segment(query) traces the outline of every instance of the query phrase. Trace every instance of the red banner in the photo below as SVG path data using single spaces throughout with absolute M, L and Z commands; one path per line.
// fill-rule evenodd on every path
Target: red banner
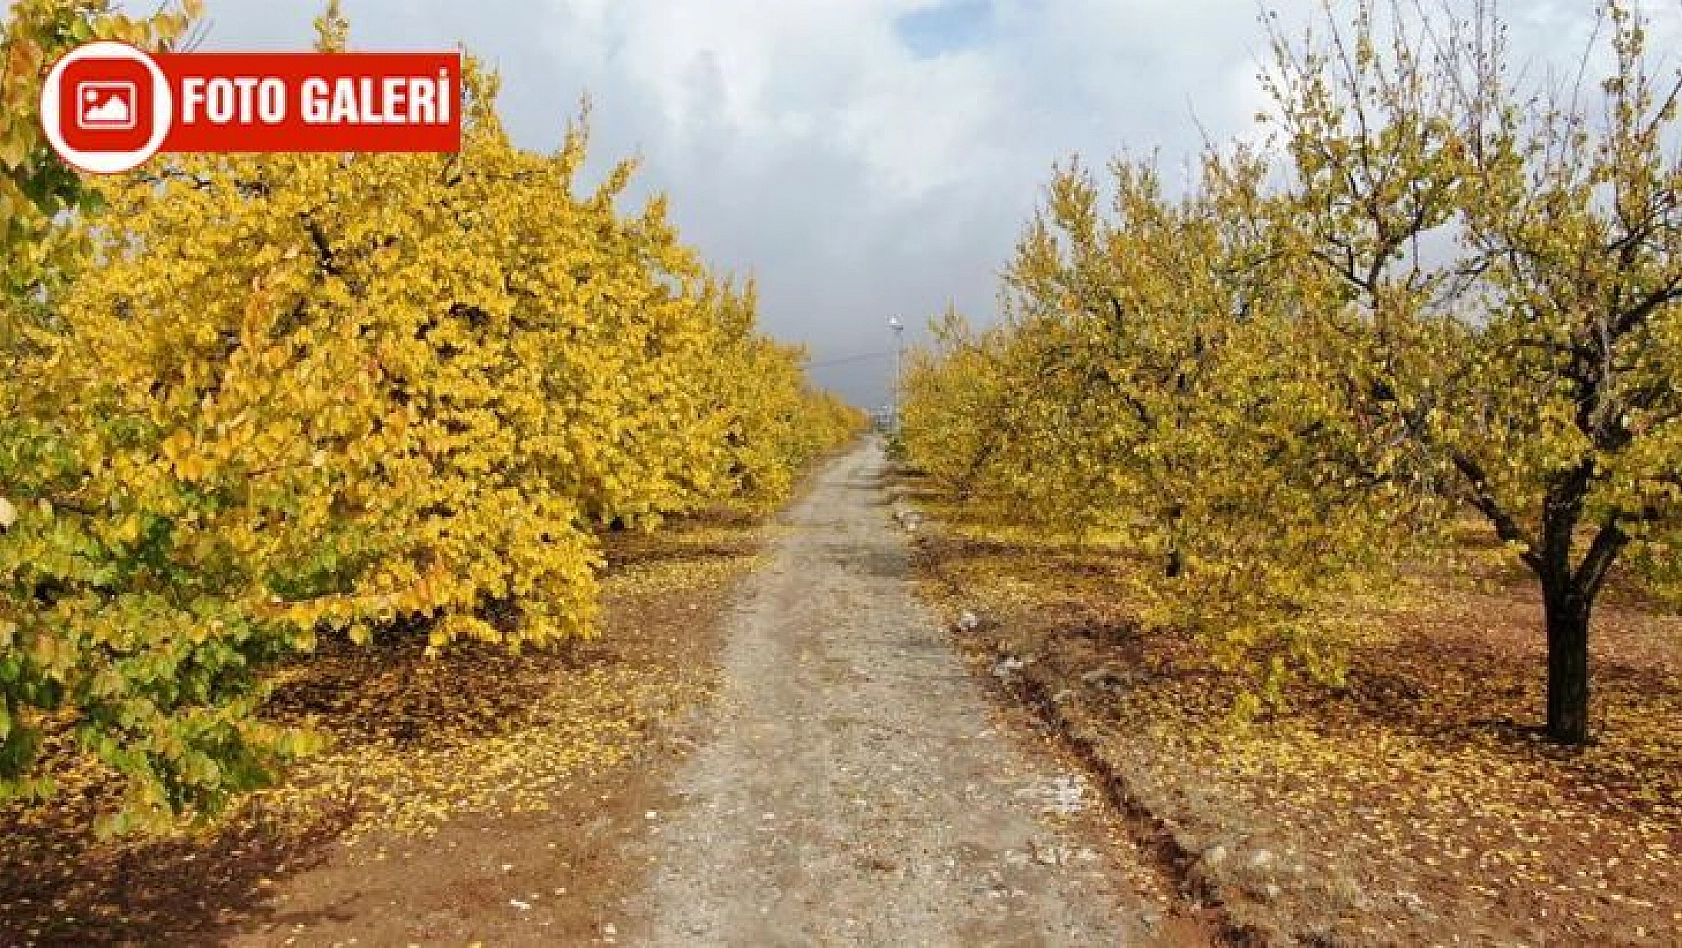
M 381 53 L 293 54 L 194 53 L 155 56 L 170 84 L 175 102 L 175 120 L 162 148 L 174 152 L 359 152 L 446 152 L 460 150 L 460 55 L 453 53 Z
M 460 150 L 461 64 L 460 53 L 200 53 L 151 55 L 125 44 L 102 41 L 79 46 L 55 65 L 43 86 L 41 114 L 46 135 L 65 159 L 89 172 L 112 173 L 134 167 L 159 152 L 448 152 Z

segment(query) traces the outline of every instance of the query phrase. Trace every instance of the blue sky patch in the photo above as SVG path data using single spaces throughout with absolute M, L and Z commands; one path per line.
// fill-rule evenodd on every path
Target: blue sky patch
M 951 0 L 937 6 L 904 15 L 895 20 L 894 28 L 902 43 L 919 57 L 929 58 L 981 44 L 989 35 L 992 18 L 992 0 Z

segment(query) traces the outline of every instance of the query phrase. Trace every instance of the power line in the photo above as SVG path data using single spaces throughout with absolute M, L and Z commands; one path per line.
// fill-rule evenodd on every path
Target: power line
M 893 355 L 893 350 L 882 350 L 875 353 L 860 353 L 860 355 L 846 356 L 842 358 L 830 358 L 826 360 L 807 364 L 806 368 L 828 368 L 832 365 L 845 365 L 854 361 L 864 361 L 870 358 L 883 358 Z

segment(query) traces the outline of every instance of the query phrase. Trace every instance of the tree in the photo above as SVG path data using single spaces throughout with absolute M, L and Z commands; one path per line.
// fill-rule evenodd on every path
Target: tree
M 1153 565 L 1142 571 L 1121 570 L 1146 622 L 1195 634 L 1225 666 L 1248 672 L 1253 684 L 1240 703 L 1281 699 L 1280 686 L 1294 667 L 1335 681 L 1342 626 L 1330 606 L 1386 574 L 1397 523 L 1415 515 L 1398 479 L 1371 474 L 1395 454 L 1384 429 L 1365 420 L 1342 372 L 1341 339 L 1302 317 L 1303 300 L 1282 279 L 1271 231 L 1259 210 L 1265 165 L 1244 152 L 1206 159 L 1199 185 L 1181 200 L 1168 199 L 1149 163 L 1113 163 L 1113 199 L 1105 209 L 1094 178 L 1076 164 L 1054 174 L 1045 207 L 1031 224 L 1005 277 L 1009 322 L 979 335 L 950 320 L 938 335 L 943 351 L 914 355 L 906 378 L 906 445 L 913 462 L 966 495 L 1063 534 L 1118 533 Z
M 39 556 L 53 557 L 48 569 L 72 569 L 76 540 L 60 534 L 52 554 L 36 544 L 32 522 L 50 502 L 34 490 L 38 485 L 70 476 L 63 441 L 36 414 L 34 380 L 66 330 L 55 302 L 85 263 L 86 243 L 70 219 L 98 209 L 97 195 L 53 153 L 40 128 L 39 103 L 41 81 L 52 62 L 75 45 L 95 39 L 120 39 L 148 49 L 166 48 L 185 35 L 200 7 L 196 0 L 163 7 L 151 18 L 137 19 L 113 12 L 105 0 L 21 0 L 10 5 L 0 34 L 0 270 L 0 587 L 0 625 L 0 799 L 43 792 L 47 781 L 28 775 L 40 738 L 31 710 L 58 706 L 65 699 L 66 683 L 53 672 L 69 667 L 70 653 L 32 635 L 23 602 L 12 598 L 13 562 Z M 190 671 L 181 684 L 188 691 L 198 687 Z
M 1369 5 L 1363 4 L 1351 35 L 1332 28 L 1330 44 L 1296 55 L 1279 43 L 1276 95 L 1294 162 L 1295 251 L 1329 278 L 1327 319 L 1353 313 L 1346 330 L 1364 352 L 1349 365 L 1374 403 L 1458 482 L 1460 492 L 1537 578 L 1546 615 L 1548 654 L 1547 734 L 1565 744 L 1589 739 L 1588 648 L 1591 611 L 1621 555 L 1634 544 L 1638 562 L 1658 564 L 1675 556 L 1682 440 L 1682 347 L 1682 168 L 1674 145 L 1678 81 L 1660 85 L 1646 56 L 1643 22 L 1620 2 L 1604 6 L 1614 66 L 1600 88 L 1604 113 L 1591 114 L 1579 93 L 1526 97 L 1508 78 L 1499 22 L 1481 7 L 1474 21 L 1445 31 L 1391 17 L 1387 47 Z
M 1647 61 L 1644 23 L 1621 2 L 1606 5 L 1615 65 L 1602 85 L 1604 111 L 1597 115 L 1557 102 L 1536 113 L 1492 76 L 1484 77 L 1467 136 L 1472 200 L 1465 201 L 1465 240 L 1487 263 L 1493 299 L 1450 410 L 1462 417 L 1492 419 L 1495 425 L 1457 425 L 1445 436 L 1480 508 L 1536 575 L 1542 589 L 1549 645 L 1547 723 L 1550 736 L 1577 744 L 1589 738 L 1588 645 L 1591 612 L 1615 565 L 1632 543 L 1676 555 L 1674 528 L 1682 511 L 1682 192 L 1682 156 L 1674 137 L 1682 75 L 1660 81 Z

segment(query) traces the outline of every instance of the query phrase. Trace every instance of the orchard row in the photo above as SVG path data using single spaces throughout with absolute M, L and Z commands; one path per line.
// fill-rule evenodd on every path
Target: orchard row
M 756 331 L 754 290 L 714 276 L 678 237 L 657 198 L 634 214 L 620 211 L 633 167 L 621 163 L 593 190 L 578 186 L 587 136 L 575 127 L 554 155 L 515 148 L 497 118 L 495 78 L 468 62 L 462 152 L 451 155 L 173 156 L 94 184 L 61 177 L 37 142 L 7 170 L 15 193 L 38 196 L 34 222 L 11 230 L 12 284 L 0 303 L 0 494 L 8 512 L 0 547 L 0 796 L 50 790 L 34 760 L 43 733 L 60 732 L 128 780 L 129 798 L 118 825 L 219 806 L 233 792 L 264 783 L 314 742 L 310 734 L 271 727 L 261 715 L 265 671 L 278 660 L 310 651 L 323 636 L 425 635 L 434 650 L 464 639 L 535 648 L 593 633 L 599 531 L 658 528 L 664 518 L 722 504 L 770 505 L 785 496 L 802 465 L 856 433 L 859 413 L 806 387 L 802 353 Z M 188 21 L 114 24 L 82 3 L 35 0 L 15 6 L 6 34 L 39 47 L 115 32 L 164 46 Z M 322 49 L 343 49 L 346 26 L 333 5 L 318 24 Z M 54 219 L 55 199 L 77 210 Z
M 1583 58 L 1608 70 L 1602 84 L 1526 90 L 1508 69 L 1501 24 L 1486 12 L 1467 22 L 1359 5 L 1353 22 L 1329 19 L 1304 43 L 1275 33 L 1268 118 L 1246 145 L 1212 148 L 1183 194 L 1168 194 L 1150 163 L 1118 162 L 1104 181 L 1078 165 L 1059 170 L 1006 275 L 1007 323 L 981 332 L 949 317 L 934 350 L 913 357 L 904 376 L 904 450 L 952 494 L 1068 534 L 1117 534 L 1149 567 L 1127 572 L 1144 620 L 1196 634 L 1225 662 L 1253 672 L 1252 707 L 1296 669 L 1336 679 L 1351 596 L 1386 592 L 1410 557 L 1430 554 L 1460 516 L 1477 517 L 1537 580 L 1547 619 L 1548 733 L 1567 744 L 1588 739 L 1588 647 L 1592 606 L 1617 569 L 1673 595 L 1682 576 L 1682 164 L 1676 143 L 1679 78 L 1650 64 L 1644 23 L 1623 4 L 1609 4 L 1601 43 Z

